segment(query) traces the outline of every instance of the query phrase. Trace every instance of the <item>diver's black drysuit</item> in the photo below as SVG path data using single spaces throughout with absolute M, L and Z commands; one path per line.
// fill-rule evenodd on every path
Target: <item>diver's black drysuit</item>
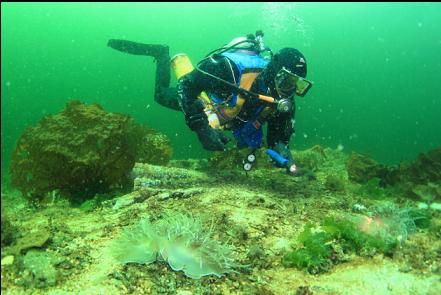
M 171 109 L 183 111 L 188 127 L 197 133 L 199 139 L 206 149 L 213 150 L 222 150 L 226 140 L 222 134 L 209 126 L 207 117 L 201 104 L 197 97 L 202 91 L 215 94 L 219 97 L 227 99 L 232 93 L 232 89 L 224 83 L 206 75 L 196 69 L 182 77 L 178 82 L 177 88 L 170 88 L 170 59 L 168 45 L 155 45 L 138 43 L 129 41 L 111 39 L 107 45 L 113 48 L 131 54 L 153 56 L 157 62 L 154 100 L 161 105 Z M 268 123 L 267 134 L 267 143 L 270 148 L 274 148 L 283 156 L 292 162 L 292 157 L 288 145 L 291 136 L 294 132 L 294 126 L 295 104 L 293 103 L 291 110 L 283 113 L 276 110 L 266 119 Z M 234 83 L 239 75 L 239 71 L 233 63 L 226 63 L 224 55 L 212 58 L 206 58 L 197 66 L 202 70 L 229 82 Z M 250 91 L 271 96 L 273 87 L 273 74 L 270 69 L 267 71 L 263 71 L 256 79 L 252 85 Z M 244 104 L 239 114 L 233 121 L 233 126 L 239 125 L 250 119 L 258 107 L 266 103 L 256 99 L 247 99 Z

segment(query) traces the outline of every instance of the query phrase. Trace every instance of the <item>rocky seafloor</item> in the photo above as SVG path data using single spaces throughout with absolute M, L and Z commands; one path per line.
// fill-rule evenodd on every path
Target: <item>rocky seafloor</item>
M 133 171 L 134 189 L 130 192 L 111 197 L 101 195 L 77 205 L 73 205 L 55 193 L 37 205 L 31 204 L 16 191 L 2 187 L 2 226 L 8 226 L 14 241 L 2 247 L 1 288 L 3 294 L 247 294 L 441 294 L 441 212 L 429 204 L 379 189 L 375 190 L 348 180 L 347 155 L 339 150 L 324 149 L 314 165 L 314 175 L 306 174 L 300 177 L 293 177 L 276 168 L 262 168 L 246 173 L 239 169 L 219 170 L 207 169 L 207 162 L 200 160 L 172 161 L 167 167 L 137 163 Z M 200 230 L 208 232 L 207 239 L 231 246 L 231 270 L 224 265 L 221 275 L 205 275 L 198 279 L 190 278 L 169 260 L 158 259 L 158 253 L 165 257 L 164 249 L 159 247 L 151 263 L 121 263 L 113 256 L 123 233 L 143 220 L 154 223 L 174 214 L 190 216 L 200 221 Z M 307 224 L 319 226 L 325 217 L 363 216 L 381 206 L 398 209 L 430 210 L 430 225 L 412 228 L 400 224 L 400 232 L 393 236 L 398 242 L 392 251 L 347 251 L 335 240 L 326 242 L 332 249 L 332 256 L 318 267 L 292 267 L 283 263 L 284 255 L 303 246 L 295 241 Z M 8 238 L 2 228 L 2 241 Z M 133 250 L 129 246 L 126 251 L 131 255 Z M 332 182 L 332 176 L 342 180 Z

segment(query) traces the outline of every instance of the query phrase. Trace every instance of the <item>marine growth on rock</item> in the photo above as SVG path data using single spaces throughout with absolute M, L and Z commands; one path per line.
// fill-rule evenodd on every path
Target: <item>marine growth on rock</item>
M 11 184 L 17 188 L 28 197 L 41 199 L 55 190 L 64 196 L 77 200 L 93 197 L 97 193 L 104 193 L 116 188 L 132 187 L 130 173 L 136 160 L 145 160 L 156 159 L 154 164 L 166 164 L 171 155 L 171 149 L 167 140 L 156 132 L 136 123 L 127 115 L 106 112 L 102 107 L 97 104 L 87 105 L 79 101 L 70 101 L 60 113 L 44 117 L 35 127 L 28 127 L 18 140 L 10 166 Z

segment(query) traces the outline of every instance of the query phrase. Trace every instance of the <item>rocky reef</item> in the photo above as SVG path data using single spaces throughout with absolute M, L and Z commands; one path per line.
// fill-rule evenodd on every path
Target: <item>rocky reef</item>
M 78 101 L 70 101 L 60 113 L 44 117 L 36 126 L 27 128 L 18 140 L 12 158 L 10 168 L 11 184 L 32 199 L 42 199 L 51 194 L 60 194 L 73 200 L 81 200 L 92 197 L 97 193 L 102 193 L 117 189 L 126 189 L 132 186 L 130 173 L 136 161 L 149 161 L 155 164 L 166 164 L 171 156 L 171 149 L 168 140 L 161 134 L 136 123 L 127 115 L 106 112 L 102 107 L 96 104 L 87 105 Z
M 415 161 L 411 162 L 407 162 L 401 163 L 398 169 L 399 171 L 399 182 L 410 182 L 416 184 L 427 184 L 428 182 L 441 183 L 441 148 L 437 148 L 429 151 L 426 153 L 421 153 Z
M 388 166 L 378 163 L 367 155 L 358 154 L 354 152 L 349 155 L 347 162 L 347 166 L 348 176 L 350 180 L 359 183 L 365 183 L 374 178 L 378 178 L 383 186 L 390 185 L 403 185 L 411 183 L 412 185 L 425 184 L 429 182 L 441 182 L 441 148 L 437 148 L 426 153 L 421 153 L 415 161 L 411 162 L 403 162 L 396 166 Z
M 5 207 L 4 202 L 1 207 L 1 247 L 10 245 L 14 242 L 15 238 L 15 232 L 14 228 L 6 215 L 5 211 Z
M 349 156 L 347 161 L 347 165 L 348 175 L 349 180 L 359 183 L 367 183 L 370 179 L 375 178 L 383 179 L 387 177 L 388 173 L 387 167 L 383 165 L 378 163 L 367 155 L 352 152 Z
M 440 294 L 439 278 L 441 271 L 441 211 L 436 207 L 439 191 L 438 182 L 428 179 L 413 187 L 415 199 L 395 185 L 382 184 L 378 174 L 363 183 L 350 180 L 347 165 L 350 156 L 338 150 L 317 146 L 304 151 L 293 151 L 294 157 L 314 172 L 314 177 L 306 176 L 292 177 L 283 169 L 270 166 L 265 153 L 256 153 L 258 164 L 247 174 L 241 167 L 243 154 L 234 157 L 227 152 L 227 159 L 216 153 L 217 160 L 170 161 L 167 167 L 136 162 L 130 174 L 135 184 L 130 193 L 121 193 L 113 198 L 94 198 L 94 205 L 90 206 L 89 200 L 77 207 L 57 197 L 54 202 L 38 207 L 31 207 L 25 202 L 17 202 L 22 197 L 5 194 L 5 198 L 17 206 L 5 206 L 5 216 L 13 216 L 11 223 L 19 233 L 10 244 L 2 246 L 2 292 L 44 294 L 80 293 L 89 294 L 268 294 L 361 294 Z M 425 198 L 427 207 L 421 206 L 421 199 Z M 373 162 L 363 161 L 368 167 Z
M 132 121 L 129 131 L 130 131 L 130 144 L 134 147 L 135 151 L 135 163 L 146 163 L 156 165 L 167 165 L 171 158 L 173 152 L 171 147 L 170 142 L 167 136 L 153 129 L 147 127 L 140 124 L 137 124 Z

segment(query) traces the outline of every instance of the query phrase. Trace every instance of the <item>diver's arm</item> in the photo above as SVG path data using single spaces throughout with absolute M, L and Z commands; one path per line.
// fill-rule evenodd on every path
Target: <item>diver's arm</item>
M 276 144 L 281 143 L 288 145 L 292 134 L 294 133 L 294 110 L 284 113 L 276 113 L 273 117 L 269 118 L 268 122 L 267 139 L 268 147 L 273 148 Z
M 207 117 L 204 112 L 204 107 L 200 100 L 197 99 L 197 97 L 202 90 L 203 90 L 198 80 L 201 79 L 200 74 L 201 75 L 198 71 L 194 70 L 193 71 L 185 75 L 179 79 L 177 86 L 178 97 L 178 101 L 181 108 L 184 114 L 186 122 L 190 129 L 194 131 L 200 126 L 204 125 L 208 125 L 208 121 Z
M 183 76 L 178 82 L 178 87 L 177 87 L 179 99 L 179 103 L 187 119 L 196 116 L 201 117 L 199 121 L 203 124 L 205 122 L 203 114 L 205 115 L 203 108 L 197 97 L 203 91 L 214 92 L 225 91 L 223 83 L 195 69 L 193 71 Z M 224 60 L 227 58 L 221 57 L 219 58 L 206 58 L 199 64 L 199 68 L 203 71 L 215 76 L 220 77 L 226 80 L 230 80 L 226 76 L 231 76 L 231 71 L 226 66 Z M 196 127 L 191 122 L 187 122 L 192 130 Z
M 186 122 L 190 129 L 196 132 L 199 140 L 205 149 L 213 151 L 219 151 L 225 149 L 224 145 L 227 143 L 228 139 L 220 133 L 210 127 L 209 125 L 207 116 L 204 111 L 204 106 L 201 100 L 197 99 L 197 97 L 204 87 L 202 86 L 208 84 L 204 75 L 196 70 L 194 70 L 181 78 L 178 82 L 177 90 L 178 90 L 179 103 L 184 114 Z
M 275 150 L 277 152 L 282 156 L 288 160 L 287 168 L 288 172 L 293 172 L 288 170 L 294 165 L 294 161 L 291 152 L 289 148 L 289 143 L 291 136 L 294 132 L 294 113 L 295 107 L 293 104 L 293 108 L 290 112 L 282 113 L 276 113 L 273 117 L 268 120 L 267 139 L 268 147 Z

